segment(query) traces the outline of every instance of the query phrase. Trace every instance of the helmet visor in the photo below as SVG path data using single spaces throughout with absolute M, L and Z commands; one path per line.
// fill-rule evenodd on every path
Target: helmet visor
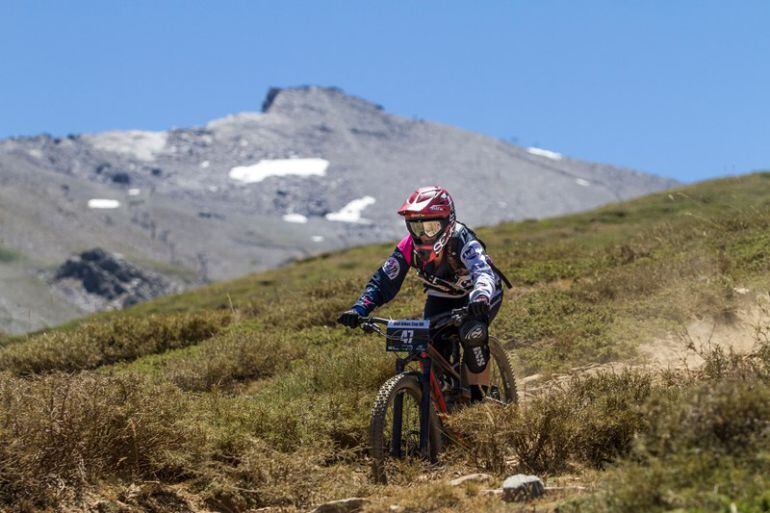
M 407 221 L 407 226 L 410 233 L 415 237 L 422 239 L 433 239 L 442 232 L 444 225 L 441 220 L 417 220 L 413 221 Z

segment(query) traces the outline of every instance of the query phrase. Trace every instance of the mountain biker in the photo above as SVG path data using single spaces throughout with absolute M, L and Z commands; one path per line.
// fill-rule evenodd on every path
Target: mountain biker
M 502 303 L 501 279 L 507 281 L 493 265 L 482 244 L 471 229 L 456 221 L 454 203 L 447 190 L 439 186 L 420 187 L 410 195 L 398 211 L 405 220 L 408 233 L 399 243 L 391 255 L 372 276 L 360 297 L 352 307 L 339 316 L 338 323 L 354 328 L 376 308 L 388 302 L 396 296 L 410 267 L 415 268 L 419 279 L 423 282 L 427 295 L 423 317 L 427 318 L 465 306 L 469 307 L 470 317 L 460 326 L 459 333 L 473 401 L 483 398 L 483 389 L 489 382 L 487 367 L 490 356 L 488 341 L 488 325 L 497 313 Z M 437 349 L 446 357 L 451 345 L 445 341 L 438 341 Z

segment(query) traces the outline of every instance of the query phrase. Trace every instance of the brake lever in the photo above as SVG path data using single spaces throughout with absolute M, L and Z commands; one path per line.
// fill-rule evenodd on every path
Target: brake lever
M 360 325 L 361 329 L 367 334 L 372 333 L 376 333 L 381 334 L 381 331 L 374 323 L 370 322 L 365 322 Z
M 453 310 L 452 314 L 452 324 L 459 327 L 462 323 L 464 319 L 468 314 L 467 307 L 457 309 Z

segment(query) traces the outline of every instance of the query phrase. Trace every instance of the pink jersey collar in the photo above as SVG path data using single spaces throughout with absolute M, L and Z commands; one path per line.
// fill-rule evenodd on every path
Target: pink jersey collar
M 414 247 L 414 243 L 411 237 L 411 235 L 407 235 L 398 243 L 397 247 L 403 255 L 406 261 L 407 265 L 412 266 L 412 258 Z

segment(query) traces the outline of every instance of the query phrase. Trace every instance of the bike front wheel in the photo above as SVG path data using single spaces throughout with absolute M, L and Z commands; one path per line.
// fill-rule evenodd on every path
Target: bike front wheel
M 386 484 L 397 475 L 399 463 L 409 458 L 420 458 L 420 407 L 423 389 L 416 374 L 402 373 L 391 378 L 382 385 L 374 404 L 371 415 L 370 434 L 370 454 L 372 458 L 373 476 L 376 482 Z M 436 461 L 441 445 L 441 440 L 439 420 L 431 403 L 429 410 L 427 454 L 431 461 Z

